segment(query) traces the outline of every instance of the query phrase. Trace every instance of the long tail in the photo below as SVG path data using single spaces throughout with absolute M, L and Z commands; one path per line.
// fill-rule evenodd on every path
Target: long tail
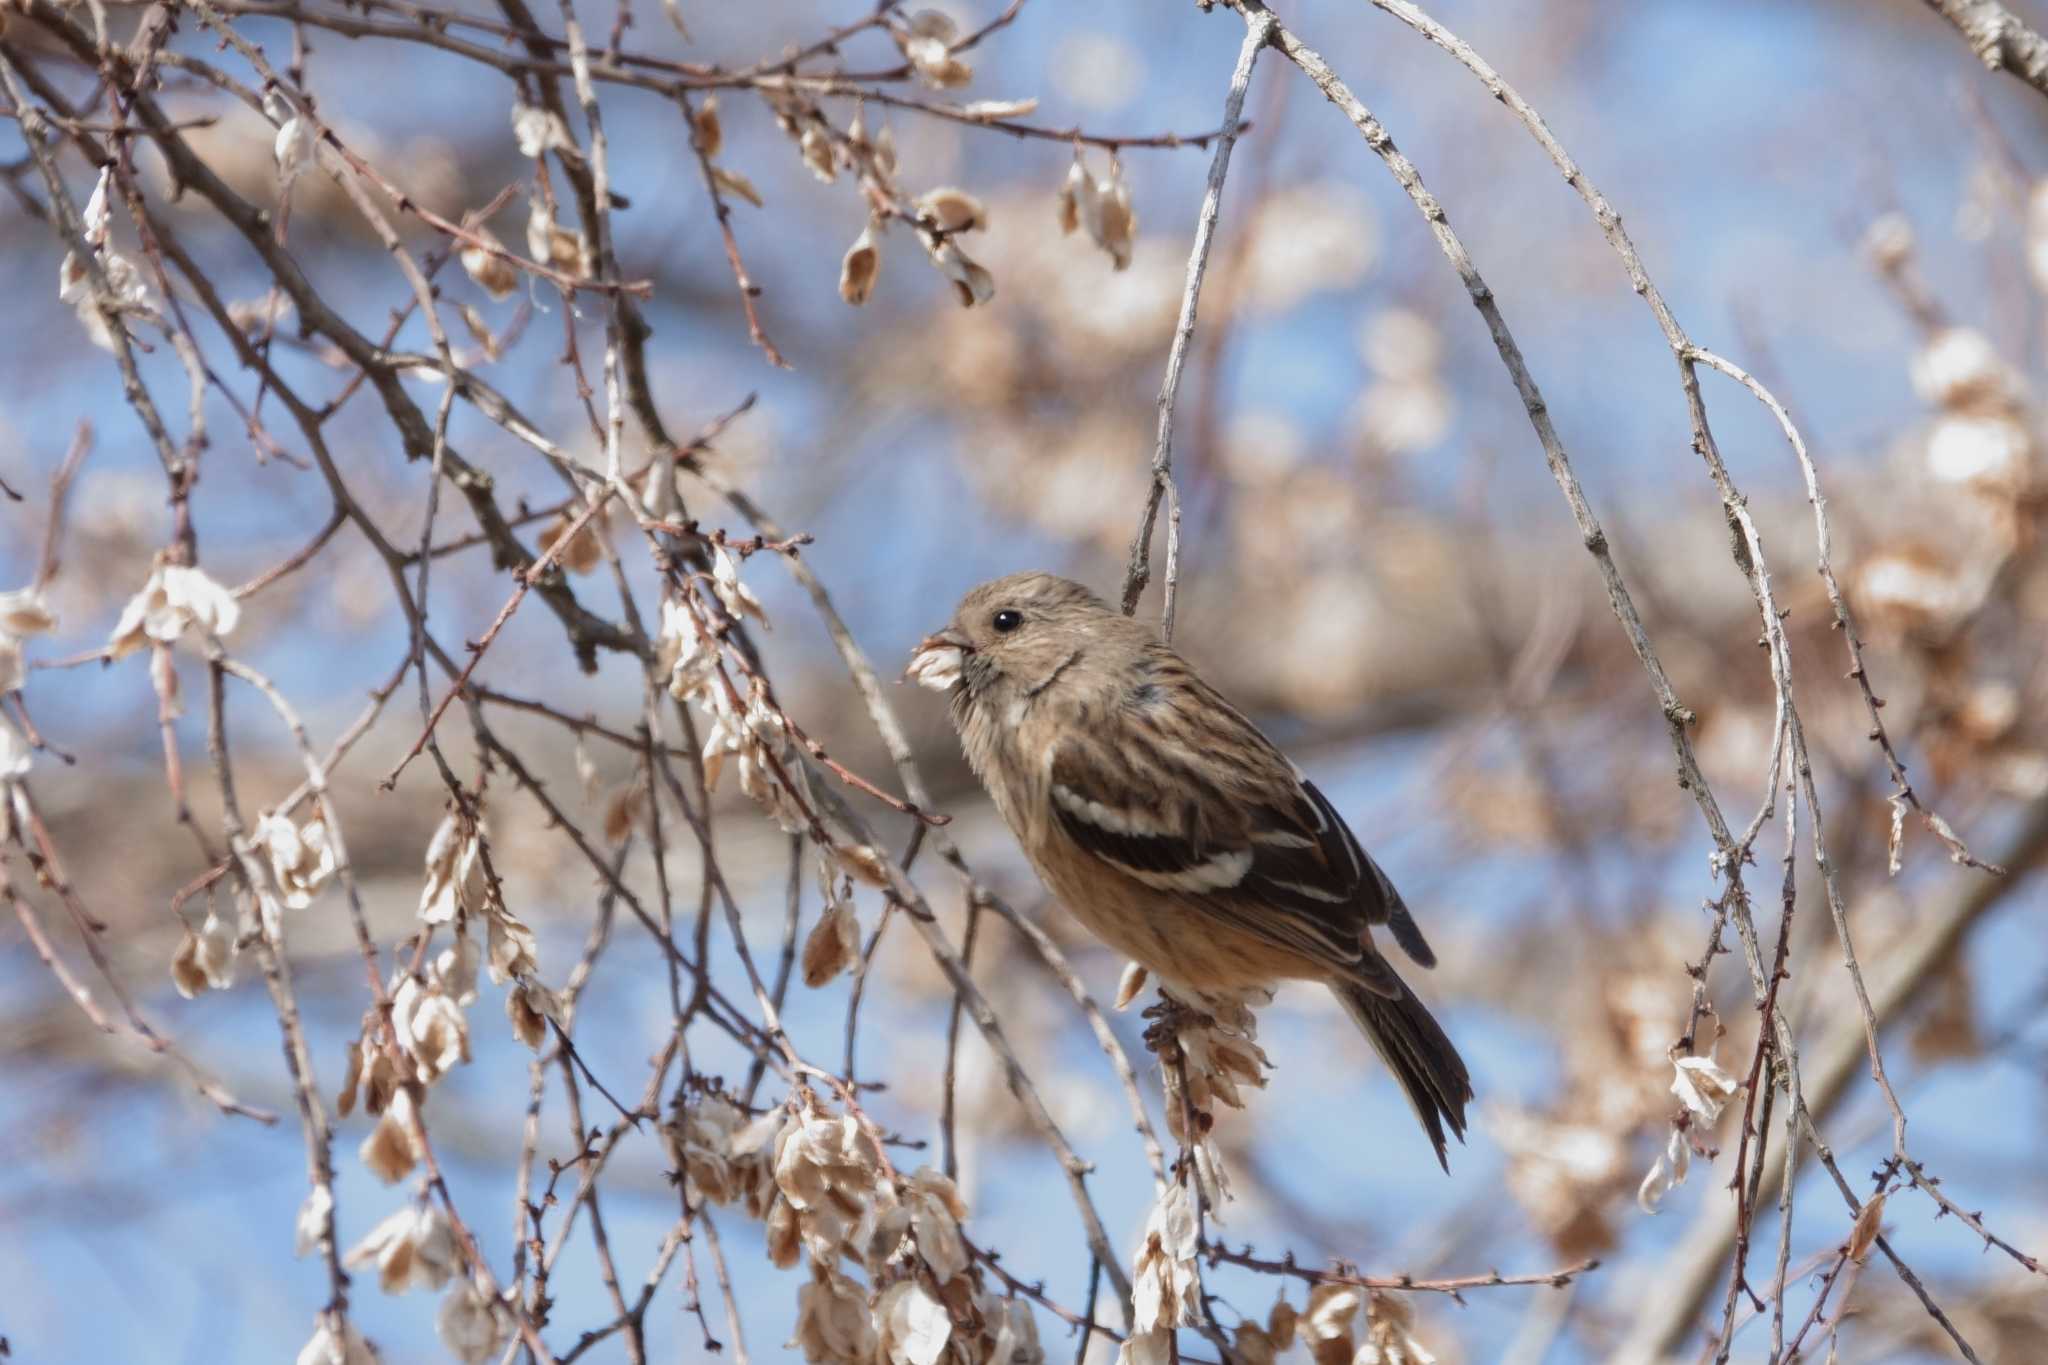
M 1401 1085 L 1415 1113 L 1432 1140 L 1441 1165 L 1448 1171 L 1445 1125 L 1463 1142 L 1466 1104 L 1474 1097 L 1468 1070 L 1453 1044 L 1422 1003 L 1403 985 L 1399 999 L 1382 996 L 1354 983 L 1332 982 L 1331 988 Z

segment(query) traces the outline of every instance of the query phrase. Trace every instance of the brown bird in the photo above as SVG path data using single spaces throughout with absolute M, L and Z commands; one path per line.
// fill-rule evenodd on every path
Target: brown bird
M 908 676 L 950 695 L 952 718 L 970 763 L 1046 885 L 1102 941 L 1147 969 L 1169 993 L 1193 1005 L 1301 978 L 1327 983 L 1397 1078 L 1447 1170 L 1445 1125 L 1462 1140 L 1471 1078 L 1451 1041 L 1374 945 L 1373 926 L 1383 926 L 1410 959 L 1427 968 L 1436 960 L 1401 897 L 1320 791 L 1254 726 L 1145 625 L 1121 614 L 1079 584 L 1047 573 L 1023 573 L 985 583 L 966 594 L 949 625 L 920 642 Z

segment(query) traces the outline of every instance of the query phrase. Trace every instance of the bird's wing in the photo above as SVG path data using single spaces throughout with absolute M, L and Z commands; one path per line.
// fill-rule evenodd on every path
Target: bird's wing
M 1182 668 L 1163 668 L 1123 706 L 1060 741 L 1050 768 L 1050 800 L 1061 829 L 1083 850 L 1153 889 L 1176 893 L 1224 922 L 1393 995 L 1401 988 L 1366 940 L 1365 926 L 1385 923 L 1407 953 L 1425 966 L 1435 960 L 1401 899 L 1328 802 L 1246 719 Z

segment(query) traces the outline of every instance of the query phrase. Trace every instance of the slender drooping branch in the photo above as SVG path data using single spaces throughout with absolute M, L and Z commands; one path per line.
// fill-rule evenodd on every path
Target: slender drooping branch
M 1132 614 L 1151 574 L 1151 547 L 1162 498 L 1168 508 L 1168 543 L 1161 617 L 1161 636 L 1172 639 L 1180 561 L 1180 504 L 1172 469 L 1172 431 L 1175 406 L 1188 347 L 1194 331 L 1199 300 L 1219 215 L 1221 198 L 1253 65 L 1259 51 L 1269 43 L 1276 21 L 1269 15 L 1248 19 L 1246 32 L 1226 96 L 1223 119 L 1210 166 L 1188 262 L 1179 312 L 1157 405 L 1156 441 L 1150 469 L 1150 484 L 1139 527 L 1133 539 L 1121 597 L 1124 613 Z
M 2000 0 L 1925 0 L 1926 4 L 1958 30 L 1987 69 L 2007 72 L 2043 94 L 2048 96 L 2048 39 L 2030 27 Z

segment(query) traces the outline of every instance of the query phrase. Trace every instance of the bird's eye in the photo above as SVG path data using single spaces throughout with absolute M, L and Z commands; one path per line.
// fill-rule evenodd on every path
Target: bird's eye
M 1013 609 L 1003 609 L 995 613 L 992 619 L 993 628 L 999 633 L 1009 633 L 1021 626 L 1024 618 L 1020 612 Z

